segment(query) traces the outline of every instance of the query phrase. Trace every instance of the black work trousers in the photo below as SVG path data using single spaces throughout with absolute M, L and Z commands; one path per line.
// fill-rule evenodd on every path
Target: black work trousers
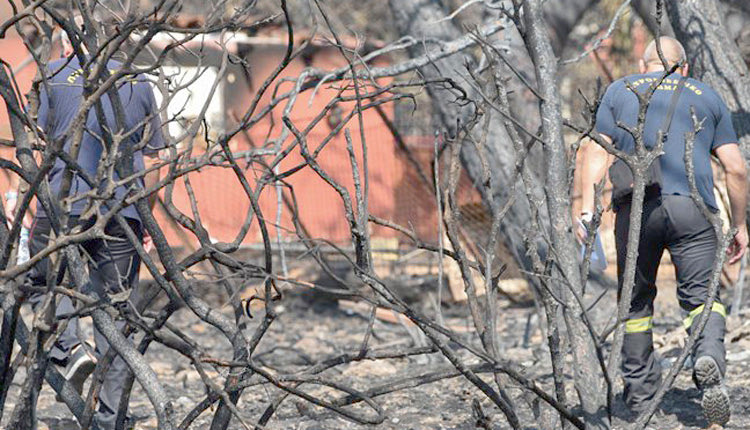
M 631 407 L 636 409 L 654 396 L 661 380 L 661 367 L 654 357 L 652 330 L 654 301 L 657 291 L 655 283 L 660 261 L 665 249 L 669 250 L 676 272 L 677 296 L 685 317 L 684 326 L 690 332 L 694 321 L 702 311 L 706 301 L 717 244 L 717 239 L 712 226 L 689 196 L 666 195 L 650 197 L 644 204 L 634 289 L 629 313 L 627 317 L 623 348 L 622 367 L 625 385 L 624 400 Z M 723 374 L 725 370 L 725 353 L 724 340 L 726 311 L 717 293 L 708 322 L 693 351 L 693 358 L 708 355 L 715 359 Z M 626 258 L 631 205 L 627 203 L 620 206 L 616 215 L 615 225 L 618 271 L 618 283 L 621 291 Z
M 131 290 L 130 303 L 136 303 L 140 301 L 136 296 L 140 264 L 140 258 L 119 224 L 112 219 L 105 228 L 105 234 L 117 240 L 94 239 L 80 243 L 84 259 L 88 261 L 89 281 L 82 292 L 95 298 Z M 116 416 L 124 382 L 128 372 L 126 363 L 119 356 L 112 362 L 105 377 L 100 394 L 98 410 L 94 417 L 99 428 L 103 430 L 114 429 Z M 72 348 L 82 342 L 79 336 L 78 319 L 70 316 L 76 311 L 70 297 L 59 295 L 56 310 L 56 319 L 68 319 L 67 326 L 48 355 L 55 361 L 64 362 L 68 359 Z M 30 254 L 34 256 L 48 245 L 51 228 L 48 218 L 36 218 L 30 233 Z M 50 274 L 51 263 L 49 258 L 45 258 L 31 269 L 29 278 L 32 285 L 43 286 L 47 284 L 47 277 L 56 275 Z M 109 347 L 108 343 L 96 328 L 94 332 L 96 356 L 100 358 L 106 353 Z M 126 218 L 131 228 L 138 237 L 143 237 L 139 220 Z M 35 294 L 29 300 L 35 308 L 44 300 L 44 294 Z M 64 282 L 63 274 L 65 270 L 61 270 L 58 278 L 52 281 L 59 285 Z M 116 320 L 117 327 L 122 330 L 125 322 Z M 71 216 L 70 225 L 75 225 L 79 219 Z M 63 266 L 68 263 L 63 259 Z

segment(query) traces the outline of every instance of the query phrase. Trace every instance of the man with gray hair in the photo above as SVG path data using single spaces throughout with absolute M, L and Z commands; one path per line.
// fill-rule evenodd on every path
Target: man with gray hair
M 640 412 L 654 396 L 661 382 L 661 367 L 655 358 L 652 341 L 653 305 L 657 292 L 655 283 L 660 260 L 665 249 L 669 250 L 676 271 L 678 300 L 685 316 L 684 326 L 690 332 L 706 304 L 717 241 L 713 228 L 691 196 L 685 161 L 685 135 L 694 130 L 691 112 L 703 123 L 694 140 L 693 164 L 696 186 L 704 204 L 713 212 L 719 211 L 713 192 L 712 154 L 718 158 L 726 173 L 726 183 L 730 204 L 730 220 L 737 231 L 729 250 L 729 264 L 739 261 L 749 243 L 745 215 L 747 188 L 746 168 L 728 109 L 718 94 L 706 84 L 689 77 L 684 48 L 673 38 L 663 37 L 658 40 L 666 65 L 660 58 L 655 41 L 649 44 L 639 65 L 640 73 L 625 77 L 611 84 L 603 97 L 596 116 L 596 129 L 600 136 L 620 150 L 633 153 L 635 145 L 634 138 L 622 125 L 636 127 L 639 109 L 637 93 L 644 94 L 650 89 L 654 89 L 646 114 L 643 137 L 646 147 L 653 148 L 662 135 L 664 154 L 655 161 L 650 170 L 643 208 L 631 208 L 633 174 L 621 160 L 613 162 L 613 157 L 598 145 L 591 145 L 583 155 L 581 219 L 590 220 L 594 209 L 594 185 L 603 178 L 608 168 L 613 187 L 612 203 L 616 213 L 615 228 L 619 287 L 622 288 L 631 209 L 643 212 L 634 289 L 625 326 L 622 369 L 624 378 L 624 401 L 635 412 Z M 724 341 L 726 309 L 716 293 L 707 324 L 692 352 L 694 382 L 703 393 L 702 406 L 708 423 L 723 425 L 730 419 L 730 401 L 722 380 L 726 367 Z M 665 66 L 670 70 L 676 66 L 676 71 L 665 77 Z M 588 232 L 579 229 L 578 236 L 582 240 Z

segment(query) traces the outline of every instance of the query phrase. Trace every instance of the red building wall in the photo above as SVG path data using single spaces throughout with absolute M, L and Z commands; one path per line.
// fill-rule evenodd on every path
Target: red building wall
M 374 108 L 363 112 L 363 126 L 368 156 L 368 205 L 370 213 L 413 229 L 425 240 L 435 240 L 437 236 L 437 220 L 434 197 L 422 183 L 397 146 L 392 135 Z M 210 166 L 190 174 L 187 179 L 194 190 L 201 221 L 214 240 L 233 241 L 250 211 L 249 201 L 234 172 L 230 168 Z M 341 196 L 307 165 L 285 179 L 284 193 L 288 200 L 295 198 L 300 222 L 311 237 L 345 244 L 351 238 Z M 243 75 L 229 78 L 237 83 L 225 95 L 227 108 L 226 117 L 230 128 L 245 112 L 261 84 L 271 73 L 283 56 L 285 47 L 282 43 L 252 47 L 246 58 L 251 65 L 250 85 L 242 84 Z M 311 56 L 293 61 L 261 99 L 259 107 L 267 106 L 273 95 L 287 92 L 295 84 L 281 79 L 299 76 L 307 66 L 329 71 L 347 64 L 338 50 L 330 47 L 318 47 Z M 351 165 L 343 130 L 331 138 L 315 160 L 329 177 L 346 189 L 354 207 L 355 197 Z M 269 143 L 282 135 L 282 112 L 287 104 L 281 104 L 275 110 L 244 133 L 240 133 L 229 143 L 234 152 L 273 145 Z M 321 85 L 313 98 L 311 90 L 302 94 L 292 109 L 290 117 L 296 128 L 304 130 L 319 112 L 339 93 L 340 82 Z M 192 248 L 197 244 L 197 239 L 170 219 L 163 207 L 158 206 L 155 214 L 173 246 Z M 277 194 L 273 184 L 268 184 L 260 195 L 259 204 L 270 235 L 275 239 L 276 231 Z M 15 67 L 27 58 L 27 52 L 18 36 L 0 39 L 3 60 Z M 411 139 L 409 145 L 422 165 L 426 175 L 430 177 L 433 148 L 431 138 Z M 193 215 L 183 179 L 176 181 L 171 197 L 176 207 L 192 219 Z M 310 151 L 315 151 L 332 130 L 327 117 L 307 134 L 307 144 Z M 358 165 L 364 182 L 362 146 L 359 121 L 356 116 L 344 127 L 350 131 Z M 239 163 L 253 190 L 268 172 L 240 158 Z M 294 240 L 296 236 L 290 209 L 283 205 L 279 231 L 284 239 Z M 279 165 L 279 171 L 283 173 L 305 162 L 297 145 Z M 36 71 L 32 64 L 16 76 L 23 94 L 28 92 Z M 383 238 L 404 237 L 392 230 L 371 224 L 371 235 Z M 257 243 L 262 240 L 258 223 L 255 219 L 243 243 Z M 0 137 L 11 139 L 5 108 L 3 104 L 0 116 Z M 339 103 L 337 116 L 344 117 L 356 107 L 355 102 Z M 476 194 L 465 177 L 460 188 L 469 200 L 476 200 Z M 14 158 L 13 148 L 0 149 L 0 156 Z M 393 104 L 385 104 L 381 106 L 388 117 L 393 117 Z M 0 176 L 0 191 L 7 188 L 7 172 Z M 294 141 L 290 133 L 282 145 L 286 147 Z M 263 162 L 272 163 L 273 156 L 265 156 Z M 387 79 L 378 84 L 387 84 Z
M 204 224 L 213 237 L 222 241 L 233 240 L 250 209 L 249 201 L 231 169 L 211 167 L 189 176 Z M 300 221 L 311 236 L 339 242 L 348 240 L 350 236 L 341 196 L 308 166 L 285 178 L 284 194 L 290 201 L 295 197 Z M 376 111 L 371 109 L 362 112 L 368 160 L 369 206 L 371 213 L 393 220 L 396 207 L 396 187 L 403 174 L 403 163 L 398 157 L 393 137 Z M 285 46 L 281 45 L 253 47 L 247 58 L 251 65 L 251 84 L 248 92 L 241 94 L 229 94 L 227 116 L 230 120 L 242 116 L 264 80 L 269 76 L 283 56 Z M 355 199 L 352 171 L 343 129 L 325 145 L 316 160 L 323 171 L 348 191 L 350 199 Z M 240 133 L 231 143 L 233 151 L 244 151 L 253 148 L 274 146 L 270 142 L 282 138 L 282 113 L 287 104 L 283 103 L 244 134 Z M 311 99 L 311 91 L 303 93 L 291 110 L 290 118 L 297 129 L 304 130 L 318 113 L 337 95 L 338 91 L 330 85 L 324 85 Z M 269 183 L 261 193 L 259 201 L 262 215 L 270 233 L 275 239 L 276 231 L 277 195 L 274 185 Z M 293 88 L 294 82 L 280 82 L 283 77 L 298 77 L 307 66 L 299 58 L 288 66 L 274 85 L 262 98 L 258 106 L 267 106 L 275 92 L 281 94 Z M 309 66 L 329 70 L 347 64 L 335 48 L 323 48 L 315 53 Z M 307 146 L 311 152 L 316 150 L 332 131 L 329 121 L 325 118 L 307 134 Z M 344 127 L 350 130 L 358 166 L 363 169 L 363 158 L 359 123 L 355 117 Z M 268 174 L 266 170 L 240 160 L 239 163 L 253 187 Z M 286 238 L 296 238 L 290 209 L 283 205 L 280 227 L 281 235 Z M 279 172 L 285 172 L 305 162 L 297 145 L 279 165 Z M 181 181 L 176 188 L 174 203 L 189 214 L 190 204 Z M 261 239 L 259 225 L 255 222 L 244 243 L 258 243 Z M 339 103 L 341 116 L 345 116 L 356 107 L 354 102 Z M 372 233 L 377 236 L 394 236 L 393 232 L 374 226 Z M 293 136 L 290 132 L 281 146 L 286 147 L 293 143 Z M 387 114 L 392 116 L 392 105 L 383 105 Z M 274 156 L 266 156 L 262 159 L 269 164 Z

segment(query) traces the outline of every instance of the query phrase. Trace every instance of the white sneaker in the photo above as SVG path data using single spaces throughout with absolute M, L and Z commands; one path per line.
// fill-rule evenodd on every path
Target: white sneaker
M 78 344 L 71 349 L 71 353 L 63 375 L 66 380 L 70 382 L 79 395 L 82 393 L 84 383 L 94 370 L 97 362 L 92 353 L 92 347 L 89 345 Z M 55 398 L 59 401 L 63 401 L 58 394 Z

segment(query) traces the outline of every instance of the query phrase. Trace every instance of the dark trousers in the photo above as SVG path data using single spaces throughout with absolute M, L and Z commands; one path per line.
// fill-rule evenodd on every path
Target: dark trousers
M 105 234 L 120 240 L 110 240 L 96 239 L 81 243 L 84 259 L 88 261 L 89 282 L 84 286 L 84 293 L 94 297 L 104 297 L 109 294 L 115 294 L 125 291 L 131 291 L 130 301 L 135 304 L 138 300 L 133 293 L 138 282 L 140 258 L 117 221 L 111 221 L 105 228 Z M 104 379 L 99 400 L 99 408 L 95 416 L 100 429 L 114 429 L 116 416 L 123 385 L 128 372 L 126 363 L 118 356 L 112 363 Z M 67 360 L 73 347 L 81 343 L 77 317 L 67 318 L 68 323 L 49 355 L 54 360 L 62 362 Z M 30 233 L 29 248 L 32 256 L 44 249 L 48 242 L 51 229 L 49 218 L 36 218 Z M 31 270 L 29 278 L 33 285 L 40 286 L 47 285 L 47 277 L 56 275 L 50 273 L 51 263 L 48 258 L 41 261 Z M 68 296 L 59 296 L 55 315 L 58 319 L 69 317 L 76 309 Z M 99 331 L 94 330 L 96 356 L 101 357 L 107 352 L 109 345 Z M 143 236 L 139 221 L 126 218 L 130 226 L 139 238 Z M 29 300 L 35 308 L 44 300 L 44 294 L 34 294 Z M 54 281 L 58 285 L 64 282 L 63 269 Z M 117 320 L 116 324 L 121 331 L 125 322 Z M 71 218 L 70 222 L 73 226 L 78 222 L 77 218 Z M 63 266 L 68 263 L 63 260 Z
M 689 333 L 706 300 L 717 244 L 717 239 L 710 223 L 703 215 L 690 197 L 675 195 L 666 195 L 649 198 L 644 204 L 634 289 L 624 337 L 622 368 L 625 382 L 624 399 L 629 406 L 636 408 L 652 398 L 658 388 L 661 378 L 661 368 L 654 356 L 652 337 L 653 304 L 657 293 L 655 282 L 660 261 L 665 249 L 669 250 L 676 272 L 678 301 L 685 315 L 684 324 Z M 693 351 L 693 358 L 708 355 L 716 360 L 723 374 L 725 370 L 725 353 L 724 340 L 726 311 L 718 296 L 718 291 L 708 322 Z M 624 204 L 617 211 L 615 225 L 619 286 L 621 290 L 626 258 L 630 211 L 630 204 Z

